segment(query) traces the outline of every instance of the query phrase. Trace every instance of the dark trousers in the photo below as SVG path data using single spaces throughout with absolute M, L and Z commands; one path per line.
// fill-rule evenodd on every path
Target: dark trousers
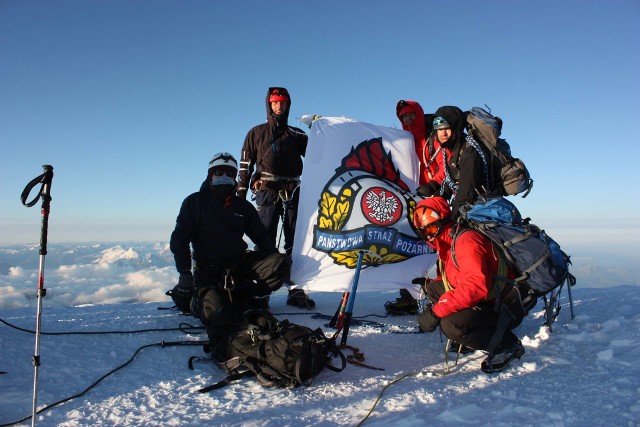
M 296 224 L 299 199 L 299 191 L 296 189 L 291 196 L 291 200 L 283 201 L 276 192 L 268 190 L 263 190 L 256 193 L 256 203 L 260 219 L 266 230 L 268 235 L 277 247 L 278 224 L 284 213 L 284 221 L 282 225 L 284 237 L 284 247 L 286 254 L 290 256 L 292 252 Z
M 231 270 L 231 277 L 225 277 L 226 268 L 214 265 L 204 266 L 198 265 L 194 270 L 194 282 L 198 292 L 197 302 L 199 317 L 207 329 L 210 341 L 213 345 L 225 331 L 234 328 L 242 328 L 245 324 L 243 313 L 252 306 L 255 296 L 265 296 L 279 289 L 284 281 L 289 279 L 290 261 L 287 256 L 278 252 L 268 253 L 257 251 L 248 251 L 243 258 L 237 262 Z
M 486 350 L 497 328 L 498 320 L 494 302 L 484 302 L 472 307 L 448 315 L 440 320 L 440 328 L 446 337 L 458 343 L 477 350 Z M 507 297 L 502 299 L 516 316 L 511 322 L 504 334 L 500 345 L 507 347 L 518 342 L 518 338 L 511 330 L 519 325 L 525 315 L 516 307 L 517 303 L 511 292 L 518 292 L 514 287 Z M 436 303 L 445 291 L 444 283 L 440 281 L 431 281 L 427 287 L 427 296 L 432 303 Z

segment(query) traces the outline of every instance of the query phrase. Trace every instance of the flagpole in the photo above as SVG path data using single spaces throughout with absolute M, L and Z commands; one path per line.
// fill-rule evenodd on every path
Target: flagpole
M 360 273 L 362 266 L 363 258 L 364 254 L 364 250 L 360 250 L 358 254 L 358 258 L 355 272 L 351 289 L 348 298 L 347 306 L 345 312 L 343 333 L 342 331 L 341 345 L 345 345 L 348 337 L 348 333 L 352 317 L 353 310 L 359 279 Z

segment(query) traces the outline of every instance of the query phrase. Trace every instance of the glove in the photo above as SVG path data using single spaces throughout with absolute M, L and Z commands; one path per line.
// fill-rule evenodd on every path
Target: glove
M 179 280 L 176 286 L 178 288 L 188 289 L 189 290 L 194 288 L 194 281 L 193 276 L 191 272 L 182 272 L 184 273 L 180 273 Z
M 427 306 L 424 310 L 418 317 L 418 323 L 419 327 L 422 332 L 432 332 L 436 329 L 440 322 L 440 318 L 439 318 L 433 313 L 432 306 Z
M 416 191 L 418 195 L 422 196 L 423 197 L 430 197 L 433 195 L 438 193 L 440 189 L 440 185 L 435 181 L 430 181 L 425 185 L 418 187 Z
M 195 288 L 192 273 L 189 271 L 180 274 L 178 282 L 173 289 L 166 292 L 166 295 L 170 296 L 177 308 L 184 313 L 189 313 L 191 310 L 191 300 L 195 293 Z

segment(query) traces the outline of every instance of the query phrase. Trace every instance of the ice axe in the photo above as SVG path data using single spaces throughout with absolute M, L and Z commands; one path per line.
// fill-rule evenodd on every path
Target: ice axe
M 53 167 L 50 165 L 43 165 L 44 172 L 40 175 L 29 182 L 21 194 L 21 198 L 22 204 L 26 207 L 31 207 L 35 205 L 42 196 L 41 221 L 41 233 L 40 240 L 37 303 L 36 332 L 35 339 L 35 350 L 32 360 L 34 367 L 33 399 L 32 406 L 32 427 L 36 422 L 38 369 L 40 365 L 40 332 L 42 308 L 42 299 L 46 294 L 46 290 L 44 287 L 44 273 L 45 257 L 47 253 L 48 220 L 49 214 L 51 197 L 50 193 L 53 176 Z M 39 193 L 30 202 L 26 202 L 32 189 L 38 184 L 42 184 Z
M 358 257 L 354 275 L 350 291 L 343 293 L 341 302 L 333 318 L 329 324 L 332 327 L 336 327 L 336 332 L 333 337 L 334 340 L 342 331 L 341 345 L 346 345 L 346 343 L 351 322 L 353 310 L 359 279 L 360 272 L 362 268 L 363 260 L 365 253 L 369 256 L 377 258 L 381 258 L 378 254 L 367 250 L 358 250 Z

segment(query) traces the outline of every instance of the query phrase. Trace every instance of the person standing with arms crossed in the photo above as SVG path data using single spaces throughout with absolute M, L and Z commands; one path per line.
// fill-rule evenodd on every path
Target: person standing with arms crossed
M 254 193 L 259 216 L 270 238 L 276 244 L 279 220 L 282 219 L 285 252 L 290 257 L 292 252 L 299 200 L 299 187 L 308 137 L 303 130 L 288 125 L 288 119 L 291 103 L 291 98 L 286 88 L 280 87 L 269 87 L 266 97 L 267 122 L 252 128 L 247 134 L 242 148 L 237 192 L 238 196 L 245 198 L 249 189 Z M 288 283 L 289 292 L 287 304 L 307 309 L 313 309 L 316 303 L 309 298 L 303 290 L 292 283 Z

